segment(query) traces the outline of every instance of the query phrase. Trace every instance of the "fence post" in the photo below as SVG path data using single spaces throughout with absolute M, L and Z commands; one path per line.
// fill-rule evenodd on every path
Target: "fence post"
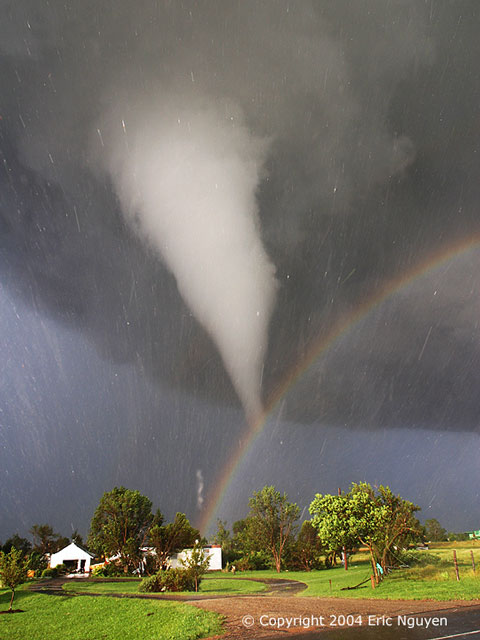
M 454 548 L 453 553 L 453 557 L 457 581 L 460 581 L 458 565 L 456 551 Z
M 473 550 L 470 550 L 472 566 L 474 574 L 476 570 L 475 565 Z

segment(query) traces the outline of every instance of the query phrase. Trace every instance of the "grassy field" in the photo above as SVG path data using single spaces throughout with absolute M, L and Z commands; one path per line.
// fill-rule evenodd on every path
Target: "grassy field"
M 266 590 L 266 585 L 261 583 L 252 581 L 226 577 L 205 577 L 201 583 L 199 593 L 206 595 L 238 595 L 256 593 Z M 63 585 L 64 590 L 71 592 L 86 592 L 104 594 L 119 593 L 134 594 L 139 593 L 138 588 L 141 581 L 117 582 L 81 582 L 73 580 Z M 184 596 L 188 596 L 192 594 L 188 592 L 186 593 L 178 593 L 175 595 Z
M 429 547 L 431 550 L 460 549 L 472 549 L 475 553 L 476 549 L 480 551 L 480 539 L 475 539 L 473 540 L 462 541 L 448 542 L 440 542 L 430 543 Z
M 215 614 L 203 611 L 189 605 L 175 602 L 162 602 L 149 600 L 117 599 L 105 597 L 66 597 L 38 594 L 23 589 L 17 592 L 14 602 L 14 608 L 24 610 L 24 613 L 0 615 L 0 640 L 84 640 L 139 640 L 190 640 L 209 636 L 220 632 L 220 618 Z M 0 589 L 0 610 L 7 610 L 10 597 L 10 591 Z
M 358 553 L 351 559 L 349 571 L 345 571 L 343 567 L 310 572 L 284 572 L 280 574 L 271 571 L 249 572 L 241 575 L 262 578 L 286 577 L 304 582 L 308 585 L 307 589 L 299 594 L 303 596 L 337 597 L 346 598 L 434 600 L 465 600 L 480 599 L 480 545 L 475 545 L 473 549 L 478 571 L 473 573 L 470 554 L 471 544 L 464 545 L 445 543 L 450 545 L 432 549 L 428 552 L 417 552 L 420 561 L 425 560 L 423 564 L 411 564 L 409 568 L 395 569 L 376 589 L 372 589 L 369 581 L 356 590 L 342 590 L 342 588 L 355 585 L 370 577 L 371 570 L 366 553 Z M 457 582 L 453 562 L 453 548 L 457 549 L 457 558 L 461 580 Z M 436 560 L 430 563 L 431 556 L 435 556 Z

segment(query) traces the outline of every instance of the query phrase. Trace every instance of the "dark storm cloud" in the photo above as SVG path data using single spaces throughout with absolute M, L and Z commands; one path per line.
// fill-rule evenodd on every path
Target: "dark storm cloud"
M 287 396 L 285 414 L 300 417 L 302 421 L 354 428 L 380 429 L 386 426 L 477 431 L 480 405 L 476 391 L 477 381 L 476 373 L 480 360 L 478 337 L 479 290 L 476 279 L 480 259 L 479 250 L 470 250 L 400 290 L 361 320 L 355 320 L 346 331 L 326 352 L 322 353 Z
M 266 150 L 259 163 L 257 196 L 261 235 L 279 282 L 264 373 L 264 394 L 269 395 L 293 366 L 308 353 L 312 342 L 386 279 L 405 270 L 437 247 L 478 231 L 474 206 L 478 195 L 478 17 L 475 3 L 339 2 L 318 3 L 256 2 L 30 2 L 4 3 L 0 31 L 2 94 L 0 100 L 2 159 L 0 220 L 2 277 L 10 292 L 89 337 L 105 359 L 139 364 L 148 375 L 222 403 L 237 402 L 216 349 L 179 296 L 175 282 L 155 249 L 136 238 L 123 217 L 126 206 L 104 154 L 111 146 L 112 112 L 118 128 L 138 107 L 194 111 L 204 102 L 238 118 L 252 139 L 264 141 Z M 444 390 L 452 380 L 470 376 L 476 361 L 477 344 L 472 330 L 467 339 L 456 331 L 458 294 L 453 287 L 448 302 L 440 311 L 425 303 L 419 312 L 417 298 L 403 300 L 401 339 L 386 338 L 370 349 L 352 340 L 341 361 L 361 361 L 365 372 L 358 392 L 359 375 L 343 375 L 338 361 L 327 359 L 324 373 L 292 411 L 307 421 L 324 413 L 352 426 L 420 419 L 431 408 L 444 417 L 433 426 L 472 428 L 475 409 L 466 386 L 446 405 Z M 415 354 L 429 326 L 433 345 L 444 335 L 453 353 L 445 369 L 443 347 L 423 356 L 413 373 L 408 366 L 408 343 Z M 474 307 L 466 305 L 462 322 L 470 329 L 475 321 Z M 459 407 L 469 416 L 462 424 L 452 422 Z M 392 404 L 376 403 L 388 394 L 391 387 Z M 348 419 L 335 407 L 348 406 Z

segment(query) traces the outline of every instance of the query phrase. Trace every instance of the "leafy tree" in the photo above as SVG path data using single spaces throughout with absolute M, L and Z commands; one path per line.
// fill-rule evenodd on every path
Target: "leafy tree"
M 379 486 L 378 495 L 368 483 L 354 483 L 349 493 L 336 496 L 317 494 L 309 509 L 313 516 L 312 523 L 317 529 L 322 542 L 350 548 L 358 543 L 363 544 L 369 550 L 373 572 L 377 582 L 379 581 L 378 564 L 385 570 L 386 566 L 394 560 L 393 547 L 404 544 L 410 537 L 420 535 L 420 525 L 414 514 L 420 507 L 392 493 L 389 487 Z
M 400 496 L 393 494 L 389 487 L 379 486 L 378 494 L 375 498 L 377 505 L 382 511 L 382 525 L 375 541 L 376 549 L 381 559 L 380 563 L 384 571 L 388 565 L 396 564 L 394 548 L 407 546 L 411 541 L 415 541 L 421 538 L 421 526 L 414 514 L 419 511 L 420 507 L 405 499 Z
M 230 540 L 230 544 L 225 543 L 228 550 L 225 554 L 223 546 L 222 549 L 222 559 L 233 565 L 235 569 L 244 570 L 269 569 L 271 565 L 271 554 L 261 549 L 261 546 L 250 531 L 250 521 L 247 517 L 234 522 L 232 526 L 232 530 L 233 534 Z
M 54 553 L 70 543 L 68 538 L 62 537 L 61 534 L 55 533 L 50 525 L 46 524 L 36 524 L 29 530 L 33 537 L 33 550 L 43 556 Z
M 280 572 L 286 547 L 294 532 L 295 524 L 299 516 L 299 507 L 294 503 L 289 503 L 285 492 L 283 495 L 272 486 L 265 486 L 260 492 L 254 492 L 249 501 L 250 513 L 246 520 L 246 525 L 242 533 L 243 539 L 247 550 L 266 551 L 271 554 L 276 570 Z
M 326 495 L 317 494 L 310 507 L 310 512 L 313 517 L 311 522 L 313 527 L 317 530 L 320 542 L 326 553 L 327 557 L 327 566 L 334 564 L 336 555 L 340 553 L 344 548 L 348 551 L 358 546 L 358 537 L 357 530 L 352 525 L 351 516 L 351 507 L 348 496 L 344 493 L 338 495 L 324 494 Z
M 46 557 L 37 551 L 32 551 L 28 557 L 27 566 L 27 570 L 31 570 L 34 571 L 36 576 L 41 575 L 44 570 L 48 567 L 48 561 Z
M 227 522 L 219 519 L 217 521 L 217 531 L 213 538 L 213 544 L 219 545 L 223 547 L 227 545 L 231 542 L 230 532 L 227 526 Z
M 195 587 L 195 592 L 197 592 L 202 576 L 208 569 L 210 561 L 209 557 L 204 552 L 203 546 L 199 540 L 196 540 L 192 549 L 181 562 L 183 566 L 190 574 L 193 578 Z
M 470 540 L 469 534 L 464 532 L 456 532 L 458 533 L 453 532 L 449 532 L 447 535 L 447 539 L 450 541 L 465 541 Z
M 319 569 L 321 565 L 323 550 L 320 538 L 316 529 L 310 521 L 304 521 L 294 545 L 291 556 L 291 563 L 294 568 L 299 570 L 310 571 L 313 569 Z
M 165 525 L 163 523 L 163 518 L 159 512 L 157 512 L 156 521 L 151 528 L 149 535 L 149 544 L 155 548 L 157 561 L 157 567 L 162 567 L 171 555 L 194 545 L 196 540 L 200 539 L 200 532 L 191 526 L 185 514 L 181 513 L 177 513 L 173 522 Z
M 9 611 L 11 611 L 15 594 L 15 590 L 17 586 L 26 580 L 27 574 L 27 566 L 21 550 L 14 547 L 13 546 L 9 552 L 10 553 L 0 552 L 0 577 L 2 585 L 11 589 L 12 593 L 10 602 Z
M 425 520 L 425 536 L 427 540 L 434 542 L 447 540 L 447 531 L 442 527 L 437 519 L 433 518 Z
M 140 560 L 141 554 L 140 548 L 145 545 L 154 517 L 151 510 L 152 504 L 150 500 L 138 492 L 121 487 L 115 487 L 112 491 L 104 493 L 91 521 L 90 533 L 88 539 L 88 545 L 100 555 L 107 557 L 117 555 L 125 573 L 134 568 Z
M 233 534 L 232 539 L 232 547 L 238 558 L 245 554 L 245 552 L 250 550 L 249 548 L 248 531 L 248 522 L 247 517 L 234 522 L 232 526 L 232 530 Z
M 16 533 L 8 539 L 5 543 L 1 548 L 6 554 L 13 548 L 22 551 L 23 556 L 27 556 L 32 550 L 32 546 L 29 540 L 25 538 L 20 537 L 18 533 Z
M 71 536 L 71 542 L 75 543 L 78 545 L 83 546 L 84 544 L 82 535 L 75 529 Z
M 229 564 L 235 561 L 241 554 L 238 553 L 236 549 L 236 540 L 235 536 L 231 536 L 231 532 L 227 527 L 227 522 L 218 519 L 217 522 L 217 531 L 213 538 L 213 543 L 222 546 L 222 561 Z

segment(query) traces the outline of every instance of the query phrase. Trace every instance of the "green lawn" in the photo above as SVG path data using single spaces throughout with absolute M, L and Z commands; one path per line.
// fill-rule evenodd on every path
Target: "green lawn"
M 250 580 L 234 579 L 223 577 L 208 577 L 204 578 L 200 586 L 199 594 L 212 595 L 221 594 L 236 595 L 254 593 L 260 592 L 266 590 L 266 585 L 258 582 L 254 582 Z M 134 594 L 139 593 L 138 588 L 141 581 L 97 582 L 86 582 L 73 580 L 64 584 L 63 587 L 66 591 L 85 592 L 104 594 L 119 593 Z M 182 596 L 190 596 L 191 592 L 175 594 Z
M 0 640 L 119 640 L 188 640 L 205 637 L 219 633 L 221 628 L 219 616 L 213 613 L 200 610 L 187 604 L 172 602 L 101 597 L 79 597 L 46 595 L 35 593 L 23 589 L 17 592 L 14 602 L 14 607 L 25 612 L 0 616 Z M 0 590 L 0 610 L 7 610 L 10 598 L 10 591 Z

